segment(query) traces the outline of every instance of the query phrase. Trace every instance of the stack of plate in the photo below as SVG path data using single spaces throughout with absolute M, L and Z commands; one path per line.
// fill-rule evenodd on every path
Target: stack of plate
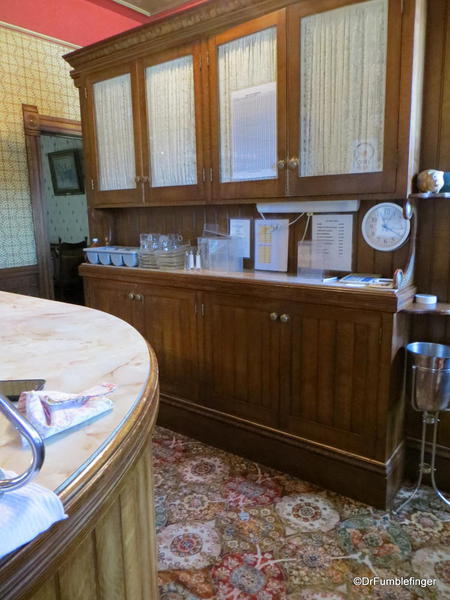
M 158 267 L 156 259 L 156 250 L 140 250 L 139 255 L 139 266 L 142 268 L 157 269 Z
M 155 252 L 157 265 L 157 268 L 166 270 L 167 269 L 183 269 L 185 265 L 185 257 L 188 246 L 183 246 L 178 248 L 170 250 L 158 250 Z

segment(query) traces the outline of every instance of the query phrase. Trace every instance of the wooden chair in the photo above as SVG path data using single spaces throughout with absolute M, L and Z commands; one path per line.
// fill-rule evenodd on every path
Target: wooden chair
M 78 273 L 78 267 L 83 261 L 83 250 L 87 245 L 87 238 L 80 242 L 74 243 L 62 242 L 61 237 L 56 248 L 56 253 L 57 257 L 54 278 L 56 299 L 64 301 L 70 301 L 76 303 L 83 303 L 83 288 L 82 281 Z

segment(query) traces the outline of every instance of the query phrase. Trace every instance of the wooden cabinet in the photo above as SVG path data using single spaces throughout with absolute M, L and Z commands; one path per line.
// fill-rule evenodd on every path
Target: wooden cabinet
M 209 42 L 210 84 L 211 96 L 213 167 L 213 199 L 217 201 L 230 198 L 260 198 L 285 196 L 286 171 L 278 166 L 279 158 L 283 163 L 286 150 L 286 132 L 285 121 L 286 99 L 285 10 L 281 10 L 238 26 L 214 37 Z
M 145 90 L 145 110 L 143 111 L 144 133 L 143 153 L 145 202 L 150 205 L 174 204 L 181 202 L 194 204 L 204 202 L 206 198 L 207 180 L 203 148 L 205 141 L 205 129 L 208 119 L 208 104 L 202 101 L 203 83 L 201 68 L 201 44 L 197 43 L 151 55 L 140 62 L 141 89 Z
M 398 138 L 398 121 L 408 119 L 404 104 L 400 107 L 399 82 L 401 78 L 401 49 L 409 41 L 402 37 L 402 3 L 395 0 L 378 0 L 365 2 L 344 0 L 334 0 L 326 2 L 302 2 L 289 7 L 287 13 L 288 79 L 289 83 L 287 108 L 288 140 L 287 162 L 289 195 L 307 195 L 390 193 L 396 192 L 396 178 L 401 142 Z M 423 60 L 422 56 L 415 56 L 416 61 Z M 404 195 L 406 187 L 398 191 Z
M 135 302 L 136 284 L 125 282 L 120 282 L 109 280 L 96 282 L 95 280 L 89 283 L 85 288 L 85 297 L 86 305 L 111 314 L 126 321 L 136 328 L 141 331 L 139 315 Z
M 82 103 L 83 111 L 83 130 L 87 171 L 87 193 L 92 206 L 115 206 L 138 205 L 144 203 L 144 195 L 140 183 L 142 176 L 141 145 L 141 132 L 137 99 L 137 70 L 135 62 L 107 69 L 88 76 L 86 80 L 86 97 Z
M 246 419 L 277 428 L 279 424 L 279 379 L 280 375 L 279 352 L 279 335 L 277 323 L 270 319 L 270 314 L 278 310 L 278 303 L 251 299 L 242 296 L 206 293 L 202 296 L 203 310 L 203 324 L 204 366 L 202 374 L 204 395 L 201 402 L 210 407 Z
M 280 317 L 281 355 L 283 374 L 281 380 L 280 428 L 292 434 L 326 444 L 331 442 L 334 446 L 371 457 L 376 455 L 375 439 L 372 433 L 377 414 L 378 386 L 382 324 L 380 312 L 339 308 L 330 309 L 325 305 L 291 304 L 285 307 L 286 312 Z
M 201 103 L 202 87 L 200 44 L 192 44 L 173 50 L 166 51 L 127 65 L 93 74 L 87 78 L 84 118 L 84 134 L 86 139 L 88 172 L 88 195 L 93 206 L 131 206 L 177 204 L 181 201 L 193 204 L 205 202 L 207 190 L 207 177 L 203 159 L 204 129 L 209 107 Z
M 202 376 L 204 392 L 201 402 L 212 408 L 318 442 L 374 457 L 376 452 L 375 440 L 370 433 L 376 417 L 381 336 L 381 318 L 378 312 L 335 308 L 331 313 L 328 306 L 249 299 L 240 295 L 203 294 L 204 317 L 203 336 L 205 364 Z
M 424 0 L 306 0 L 296 3 L 280 0 L 258 3 L 254 0 L 239 0 L 240 8 L 233 11 L 233 3 L 212 0 L 207 6 L 195 8 L 186 14 L 124 34 L 67 55 L 78 84 L 87 94 L 86 110 L 82 92 L 82 122 L 88 142 L 91 186 L 87 185 L 90 201 L 96 207 L 178 204 L 252 202 L 258 199 L 299 197 L 396 198 L 408 196 L 417 166 L 419 141 L 424 35 Z M 102 69 L 103 62 L 115 65 Z
M 169 273 L 88 265 L 81 266 L 89 306 L 117 314 L 138 328 L 154 348 L 159 362 L 162 399 L 160 424 L 317 482 L 330 488 L 379 505 L 388 505 L 400 481 L 403 457 L 403 405 L 402 401 L 403 349 L 407 339 L 408 319 L 398 311 L 412 299 L 414 287 L 395 292 L 334 288 L 268 281 L 234 280 L 226 277 Z
M 141 299 L 138 303 L 140 315 L 140 331 L 149 342 L 155 351 L 158 359 L 160 387 L 162 392 L 191 400 L 197 400 L 200 375 L 197 347 L 197 325 L 199 310 L 196 293 L 189 290 L 175 289 L 170 287 L 150 286 L 140 285 L 137 290 Z
M 196 401 L 198 394 L 199 366 L 197 347 L 197 321 L 199 309 L 196 294 L 188 290 L 179 290 L 169 287 L 153 287 L 127 281 L 101 280 L 89 280 L 85 283 L 86 305 L 110 313 L 130 323 L 150 342 L 158 358 L 160 388 L 162 392 Z

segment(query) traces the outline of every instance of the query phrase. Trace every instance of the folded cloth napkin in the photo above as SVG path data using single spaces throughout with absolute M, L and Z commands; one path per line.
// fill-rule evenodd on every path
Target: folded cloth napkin
M 18 409 L 36 428 L 43 438 L 46 438 L 90 420 L 112 409 L 113 402 L 104 395 L 111 393 L 116 387 L 112 384 L 101 384 L 79 394 L 71 394 L 46 390 L 22 392 L 18 402 Z
M 35 483 L 29 483 L 18 489 L 0 494 L 0 558 L 8 554 L 34 538 L 41 533 L 47 530 L 52 524 L 63 519 L 67 518 L 61 500 L 54 492 Z M 0 478 L 6 478 L 14 477 L 15 473 L 0 470 Z

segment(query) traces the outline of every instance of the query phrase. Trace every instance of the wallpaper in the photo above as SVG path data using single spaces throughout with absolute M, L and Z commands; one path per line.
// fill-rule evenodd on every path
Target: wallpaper
M 67 47 L 47 40 L 0 26 L 0 79 L 1 83 L 0 104 L 0 268 L 12 267 L 36 264 L 36 257 L 28 178 L 22 111 L 22 103 L 36 105 L 40 113 L 65 118 L 80 119 L 78 93 L 69 74 L 70 66 L 61 57 L 69 51 Z
M 72 137 L 45 135 L 41 135 L 41 147 L 44 201 L 46 206 L 47 232 L 50 243 L 57 243 L 59 237 L 64 242 L 76 243 L 82 241 L 88 234 L 87 202 L 85 194 L 79 195 L 55 196 L 51 176 L 48 157 L 48 153 L 62 150 L 77 149 L 81 153 L 83 144 L 81 139 Z

